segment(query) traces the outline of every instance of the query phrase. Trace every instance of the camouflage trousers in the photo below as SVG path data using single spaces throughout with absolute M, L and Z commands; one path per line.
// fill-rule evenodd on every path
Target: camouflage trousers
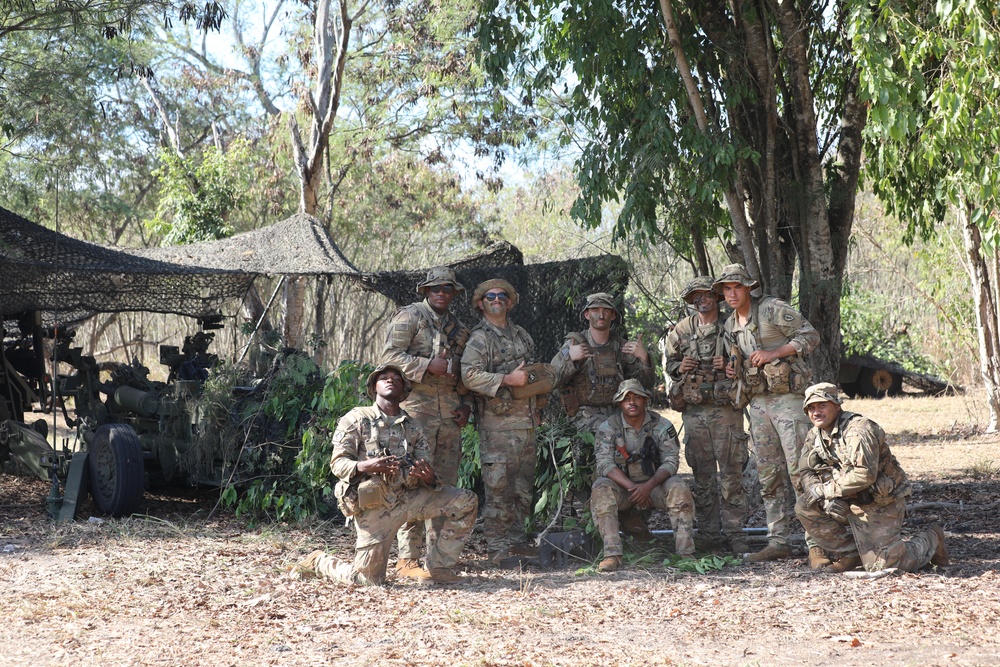
M 444 417 L 419 413 L 411 413 L 412 417 L 419 423 L 431 448 L 431 457 L 429 461 L 435 472 L 438 481 L 447 485 L 456 486 L 458 478 L 458 470 L 462 452 L 461 430 L 451 417 Z M 402 526 L 396 535 L 400 559 L 408 559 L 419 560 L 423 550 L 425 529 L 429 533 L 433 527 L 420 522 L 410 522 Z M 430 522 L 437 522 L 437 530 L 440 531 L 443 517 L 437 517 Z
M 457 561 L 474 525 L 478 508 L 478 500 L 474 492 L 445 485 L 437 489 L 424 487 L 398 490 L 398 500 L 393 506 L 365 511 L 353 517 L 357 534 L 354 563 L 350 565 L 330 556 L 319 557 L 315 569 L 317 574 L 343 583 L 364 584 L 378 584 L 384 581 L 393 536 L 404 522 L 441 518 L 441 527 L 428 530 L 428 547 L 427 568 L 451 568 Z
M 694 480 L 693 491 L 699 535 L 716 537 L 721 531 L 729 539 L 742 538 L 747 506 L 742 480 L 743 471 L 748 458 L 747 437 L 743 427 L 743 414 L 728 406 L 702 405 L 688 405 L 683 413 L 685 459 L 692 469 Z
M 938 544 L 939 537 L 933 531 L 925 530 L 909 538 L 902 538 L 901 533 L 905 512 L 905 502 L 901 499 L 893 499 L 886 504 L 850 505 L 851 513 L 848 517 L 850 527 L 839 523 L 817 506 L 809 506 L 801 497 L 796 504 L 795 510 L 801 522 L 816 543 L 830 554 L 839 557 L 856 554 L 860 555 L 864 568 L 870 572 L 894 567 L 909 572 L 916 571 L 931 561 Z
M 756 457 L 762 498 L 767 520 L 769 542 L 787 545 L 795 512 L 791 501 L 798 476 L 798 457 L 806 435 L 811 426 L 802 409 L 802 395 L 789 394 L 762 395 L 753 397 L 747 407 L 751 437 Z
M 621 538 L 619 531 L 619 512 L 633 507 L 628 491 L 612 480 L 606 477 L 598 477 L 593 484 L 590 503 L 594 520 L 603 540 L 605 556 L 619 556 L 623 554 Z M 694 502 L 690 489 L 680 478 L 673 476 L 652 490 L 650 495 L 654 507 L 667 512 L 674 532 L 676 553 L 686 556 L 694 554 L 695 549 L 693 537 Z
M 492 430 L 480 430 L 480 456 L 482 475 L 485 491 L 484 516 L 484 533 L 488 550 L 492 554 L 507 552 L 511 546 L 526 542 L 525 524 L 533 496 L 536 452 L 534 429 L 515 429 L 503 431 Z

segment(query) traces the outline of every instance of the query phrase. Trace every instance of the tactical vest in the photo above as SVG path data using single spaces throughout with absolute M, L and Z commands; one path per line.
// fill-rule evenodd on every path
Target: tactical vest
M 565 406 L 574 405 L 576 408 L 570 416 L 574 415 L 581 405 L 605 407 L 613 404 L 613 399 L 619 386 L 624 379 L 624 372 L 620 359 L 621 340 L 614 335 L 605 346 L 592 346 L 583 333 L 572 333 L 567 336 L 575 345 L 586 344 L 590 346 L 594 356 L 583 360 L 581 369 L 573 375 L 562 392 Z
M 732 381 L 727 379 L 724 371 L 716 371 L 711 363 L 714 356 L 724 356 L 724 321 L 720 318 L 716 325 L 716 333 L 714 337 L 700 335 L 700 328 L 697 321 L 697 315 L 692 315 L 689 320 L 693 332 L 688 339 L 688 351 L 686 355 L 699 360 L 699 367 L 681 376 L 680 392 L 686 404 L 695 405 L 705 403 L 719 405 L 724 405 L 730 402 L 730 392 Z M 684 405 L 679 409 L 683 410 Z
M 438 356 L 444 351 L 452 366 L 451 373 L 452 377 L 445 375 L 436 376 L 429 373 L 425 374 L 422 382 L 426 384 L 442 384 L 448 386 L 455 386 L 458 393 L 463 395 L 469 392 L 461 381 L 460 363 L 461 357 L 470 334 L 470 330 L 459 322 L 450 312 L 442 316 L 444 323 L 439 332 L 424 303 L 417 310 L 419 317 L 416 331 L 413 336 L 414 339 L 428 338 L 435 339 L 428 349 L 417 348 L 407 349 L 408 353 L 417 354 L 431 358 Z
M 522 328 L 510 325 L 510 329 L 526 352 L 526 357 L 517 357 L 515 347 L 500 337 L 492 327 L 484 326 L 482 320 L 472 330 L 482 330 L 489 342 L 488 349 L 499 354 L 500 361 L 491 372 L 508 374 L 513 371 L 523 362 L 527 364 L 532 362 L 530 356 L 533 350 L 533 343 L 527 333 Z M 479 397 L 479 406 L 497 416 L 504 415 L 512 409 L 516 400 L 513 396 L 509 387 L 501 386 L 494 397 Z M 531 401 L 535 399 L 530 398 L 522 400 Z
M 800 357 L 790 363 L 784 359 L 776 359 L 760 367 L 752 366 L 746 358 L 743 364 L 743 377 L 744 389 L 748 396 L 771 394 L 802 393 L 811 382 L 812 370 Z M 752 299 L 752 318 L 747 328 L 753 335 L 755 343 L 755 350 L 764 350 L 760 330 L 759 308 L 760 300 Z

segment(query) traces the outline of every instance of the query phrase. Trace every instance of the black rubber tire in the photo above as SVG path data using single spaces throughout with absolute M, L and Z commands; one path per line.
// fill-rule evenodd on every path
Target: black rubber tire
M 88 451 L 89 490 L 95 505 L 101 513 L 118 518 L 135 512 L 143 496 L 145 477 L 143 452 L 136 433 L 131 426 L 120 424 L 106 424 L 98 428 Z
M 887 396 L 896 396 L 902 394 L 902 376 L 884 369 L 863 368 L 859 374 L 857 382 L 857 391 L 860 396 L 876 398 L 881 398 Z

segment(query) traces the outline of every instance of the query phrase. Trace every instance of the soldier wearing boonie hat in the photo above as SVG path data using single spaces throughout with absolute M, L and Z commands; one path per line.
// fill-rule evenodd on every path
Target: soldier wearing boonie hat
M 478 498 L 471 491 L 441 484 L 431 463 L 429 445 L 420 427 L 399 404 L 410 388 L 401 369 L 393 364 L 382 364 L 367 377 L 366 388 L 374 404 L 354 408 L 339 420 L 333 435 L 333 451 L 330 467 L 337 480 L 334 492 L 340 509 L 355 525 L 356 541 L 354 563 L 342 562 L 318 549 L 292 568 L 297 574 L 316 574 L 347 584 L 376 584 L 384 581 L 393 538 L 399 528 L 407 522 L 440 521 L 441 529 L 432 533 L 435 537 L 428 545 L 427 569 L 411 576 L 427 583 L 458 583 L 464 579 L 453 570 L 476 520 Z
M 462 450 L 461 430 L 471 415 L 472 402 L 460 380 L 460 362 L 470 331 L 449 309 L 453 299 L 465 290 L 451 267 L 439 266 L 430 269 L 415 290 L 424 300 L 400 308 L 391 318 L 386 331 L 386 341 L 382 351 L 382 360 L 400 367 L 413 389 L 401 406 L 420 424 L 430 443 L 430 459 L 440 480 L 445 484 L 456 485 Z M 396 569 L 401 576 L 421 579 L 427 575 L 420 563 L 425 527 L 422 522 L 403 526 L 397 537 L 399 548 Z
M 635 341 L 629 341 L 613 330 L 614 323 L 622 318 L 614 296 L 604 291 L 587 295 L 580 312 L 588 327 L 582 331 L 568 333 L 561 348 L 551 361 L 557 372 L 557 382 L 564 409 L 578 431 L 595 434 L 599 426 L 616 412 L 614 396 L 622 380 L 637 379 L 648 390 L 655 384 L 655 373 L 640 334 Z M 621 518 L 622 528 L 625 532 L 647 539 L 652 538 L 643 519 L 636 510 L 630 510 Z M 574 457 L 580 470 L 594 470 L 594 455 L 592 447 L 581 439 L 573 438 Z M 582 482 L 587 485 L 573 491 L 584 498 L 590 493 L 589 482 Z
M 534 343 L 528 332 L 508 319 L 508 315 L 518 302 L 518 292 L 507 280 L 497 278 L 485 281 L 476 287 L 472 299 L 474 307 L 483 313 L 483 318 L 472 330 L 462 358 L 463 382 L 477 396 L 476 426 L 480 435 L 480 459 L 485 490 L 484 517 L 484 534 L 491 563 L 503 567 L 515 567 L 522 557 L 532 557 L 538 553 L 524 529 L 532 498 L 535 461 L 535 429 L 537 422 L 538 397 L 515 398 L 511 389 L 529 385 L 529 378 L 523 367 L 534 361 Z
M 723 270 L 712 286 L 734 310 L 725 325 L 725 349 L 731 361 L 726 368 L 727 377 L 733 380 L 733 402 L 738 409 L 746 408 L 756 457 L 768 527 L 768 546 L 749 557 L 751 562 L 788 558 L 792 554 L 789 542 L 794 511 L 787 501 L 787 476 L 795 485 L 798 475 L 798 454 L 809 423 L 801 411 L 801 395 L 811 379 L 811 370 L 806 358 L 819 344 L 820 336 L 808 321 L 796 310 L 782 300 L 766 295 L 758 298 L 751 293 L 760 285 L 741 264 L 729 264 Z M 819 557 L 807 534 L 810 558 Z
M 694 480 L 693 486 L 700 547 L 706 550 L 724 546 L 739 556 L 750 550 L 743 533 L 747 503 L 743 487 L 743 472 L 748 456 L 742 411 L 734 409 L 729 395 L 732 383 L 726 376 L 725 370 L 728 354 L 724 340 L 725 321 L 718 308 L 723 295 L 713 290 L 714 278 L 707 276 L 697 276 L 684 287 L 680 297 L 694 308 L 694 313 L 680 320 L 667 336 L 664 354 L 664 369 L 672 381 L 669 393 L 671 406 L 682 413 L 685 458 L 692 469 Z
M 811 568 L 843 573 L 861 566 L 870 572 L 894 568 L 914 572 L 928 564 L 941 566 L 950 564 L 943 528 L 935 523 L 910 538 L 902 538 L 901 533 L 905 512 L 905 500 L 911 493 L 911 484 L 885 441 L 885 433 L 877 423 L 858 414 L 844 411 L 837 387 L 831 383 L 820 383 L 807 387 L 802 405 L 813 426 L 806 436 L 798 463 L 799 471 L 795 511 L 803 526 L 826 558 L 821 560 L 810 558 Z
M 693 538 L 693 499 L 689 488 L 676 474 L 679 463 L 679 446 L 675 429 L 667 419 L 646 409 L 651 394 L 637 379 L 627 379 L 620 384 L 613 398 L 617 405 L 616 413 L 598 428 L 595 447 L 597 477 L 593 482 L 590 502 L 593 518 L 604 542 L 604 557 L 597 568 L 601 571 L 613 571 L 621 567 L 623 550 L 619 529 L 619 512 L 634 507 L 646 509 L 656 508 L 667 512 L 674 530 L 676 553 L 686 556 L 693 555 L 695 548 Z

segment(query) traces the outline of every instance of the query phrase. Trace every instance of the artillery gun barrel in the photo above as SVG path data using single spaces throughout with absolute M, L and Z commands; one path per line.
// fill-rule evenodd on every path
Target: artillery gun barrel
M 163 401 L 157 393 L 145 391 L 127 386 L 121 386 L 115 392 L 115 401 L 119 406 L 145 417 L 177 417 L 180 413 L 180 407 L 175 401 Z

